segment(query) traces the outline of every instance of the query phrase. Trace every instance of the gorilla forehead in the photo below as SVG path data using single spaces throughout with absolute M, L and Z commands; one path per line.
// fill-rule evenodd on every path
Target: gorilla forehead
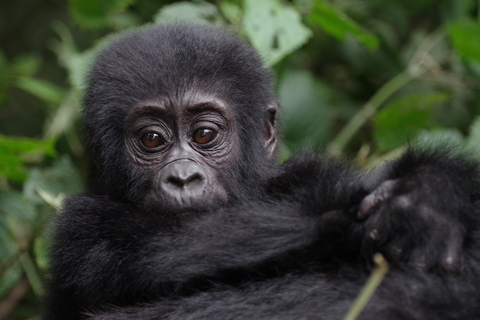
M 239 108 L 251 108 L 257 106 L 265 106 L 273 100 L 270 72 L 262 67 L 261 61 L 255 51 L 231 34 L 213 27 L 184 25 L 174 25 L 158 26 L 145 30 L 135 31 L 124 36 L 99 54 L 90 76 L 90 84 L 86 94 L 93 99 L 87 101 L 95 104 L 92 96 L 103 99 L 101 106 L 110 101 L 115 103 L 117 107 L 124 103 L 131 106 L 140 100 L 162 96 L 167 96 L 174 99 L 182 96 L 193 89 L 201 92 L 212 93 Z M 128 101 L 117 101 L 120 99 Z

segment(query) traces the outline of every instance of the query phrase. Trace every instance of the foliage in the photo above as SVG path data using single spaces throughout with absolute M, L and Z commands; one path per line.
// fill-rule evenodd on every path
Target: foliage
M 245 0 L 244 5 L 245 10 L 244 12 L 243 27 L 251 43 L 258 51 L 263 58 L 267 67 L 271 67 L 283 58 L 305 43 L 311 35 L 311 31 L 302 24 L 300 14 L 292 8 L 281 3 L 276 0 L 254 1 L 256 0 Z
M 347 16 L 343 14 L 324 0 L 314 2 L 313 9 L 309 17 L 311 22 L 320 26 L 325 32 L 342 41 L 345 41 L 346 37 L 350 35 L 355 37 L 359 41 L 367 47 L 371 49 L 374 49 L 378 47 L 379 42 L 378 38 L 362 30 L 362 28 Z
M 273 68 L 277 76 L 277 88 L 281 112 L 280 128 L 283 133 L 280 154 L 282 162 L 300 148 L 322 149 L 335 156 L 355 158 L 359 166 L 370 167 L 404 150 L 406 143 L 413 142 L 424 148 L 440 145 L 451 147 L 480 159 L 480 42 L 475 40 L 480 34 L 479 3 L 473 0 L 362 1 L 354 0 L 194 0 L 190 1 L 154 0 L 69 0 L 67 8 L 61 0 L 26 0 L 6 2 L 0 32 L 0 281 L 0 318 L 27 319 L 38 315 L 38 298 L 42 290 L 41 283 L 48 261 L 46 256 L 48 224 L 65 197 L 81 191 L 85 157 L 79 129 L 83 81 L 96 51 L 110 41 L 113 35 L 126 29 L 150 23 L 166 23 L 179 20 L 220 25 L 236 31 L 256 48 L 267 66 Z M 15 22 L 43 17 L 43 23 L 28 23 L 17 37 L 18 26 Z M 6 299 L 13 292 L 22 292 L 20 299 Z

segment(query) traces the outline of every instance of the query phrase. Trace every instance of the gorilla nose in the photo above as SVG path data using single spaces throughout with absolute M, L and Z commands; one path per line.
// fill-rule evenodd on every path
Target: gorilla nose
M 203 171 L 197 163 L 190 160 L 178 160 L 164 167 L 161 179 L 162 184 L 165 189 L 176 190 L 181 189 L 185 192 L 198 192 L 202 191 L 206 183 L 206 178 Z
M 177 187 L 182 188 L 188 185 L 192 185 L 193 184 L 201 181 L 202 180 L 202 176 L 197 172 L 190 172 L 183 170 L 178 171 L 180 172 L 175 172 L 171 175 L 167 177 L 167 182 Z
M 169 163 L 162 168 L 155 183 L 155 192 L 162 204 L 167 207 L 182 210 L 201 210 L 219 205 L 227 201 L 227 193 L 223 188 L 219 188 L 218 183 L 214 183 L 215 177 L 208 167 L 203 166 L 193 160 L 185 159 L 180 159 Z

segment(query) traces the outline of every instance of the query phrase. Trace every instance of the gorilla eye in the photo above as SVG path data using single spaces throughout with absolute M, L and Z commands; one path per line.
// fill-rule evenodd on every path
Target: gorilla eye
M 217 132 L 211 129 L 209 129 L 203 128 L 205 129 L 200 129 L 195 132 L 193 136 L 194 141 L 199 144 L 206 144 L 214 140 L 217 135 Z
M 148 132 L 141 137 L 140 140 L 143 146 L 144 146 L 151 149 L 156 148 L 165 144 L 166 142 L 164 138 L 160 135 L 154 132 Z

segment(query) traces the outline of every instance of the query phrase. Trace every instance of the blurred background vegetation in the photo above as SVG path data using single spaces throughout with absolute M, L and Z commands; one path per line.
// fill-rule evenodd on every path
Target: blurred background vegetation
M 38 319 L 43 276 L 47 265 L 48 224 L 64 197 L 81 191 L 85 165 L 80 114 L 83 80 L 95 52 L 111 35 L 136 26 L 182 20 L 220 25 L 235 30 L 259 51 L 268 67 L 273 68 L 277 76 L 276 86 L 281 107 L 280 122 L 282 137 L 280 156 L 282 161 L 299 149 L 307 147 L 321 150 L 335 156 L 353 159 L 358 166 L 367 168 L 398 154 L 411 142 L 424 146 L 443 144 L 480 158 L 480 1 L 476 0 L 328 0 L 233 0 L 189 1 L 133 0 L 17 0 L 0 2 L 0 319 Z

